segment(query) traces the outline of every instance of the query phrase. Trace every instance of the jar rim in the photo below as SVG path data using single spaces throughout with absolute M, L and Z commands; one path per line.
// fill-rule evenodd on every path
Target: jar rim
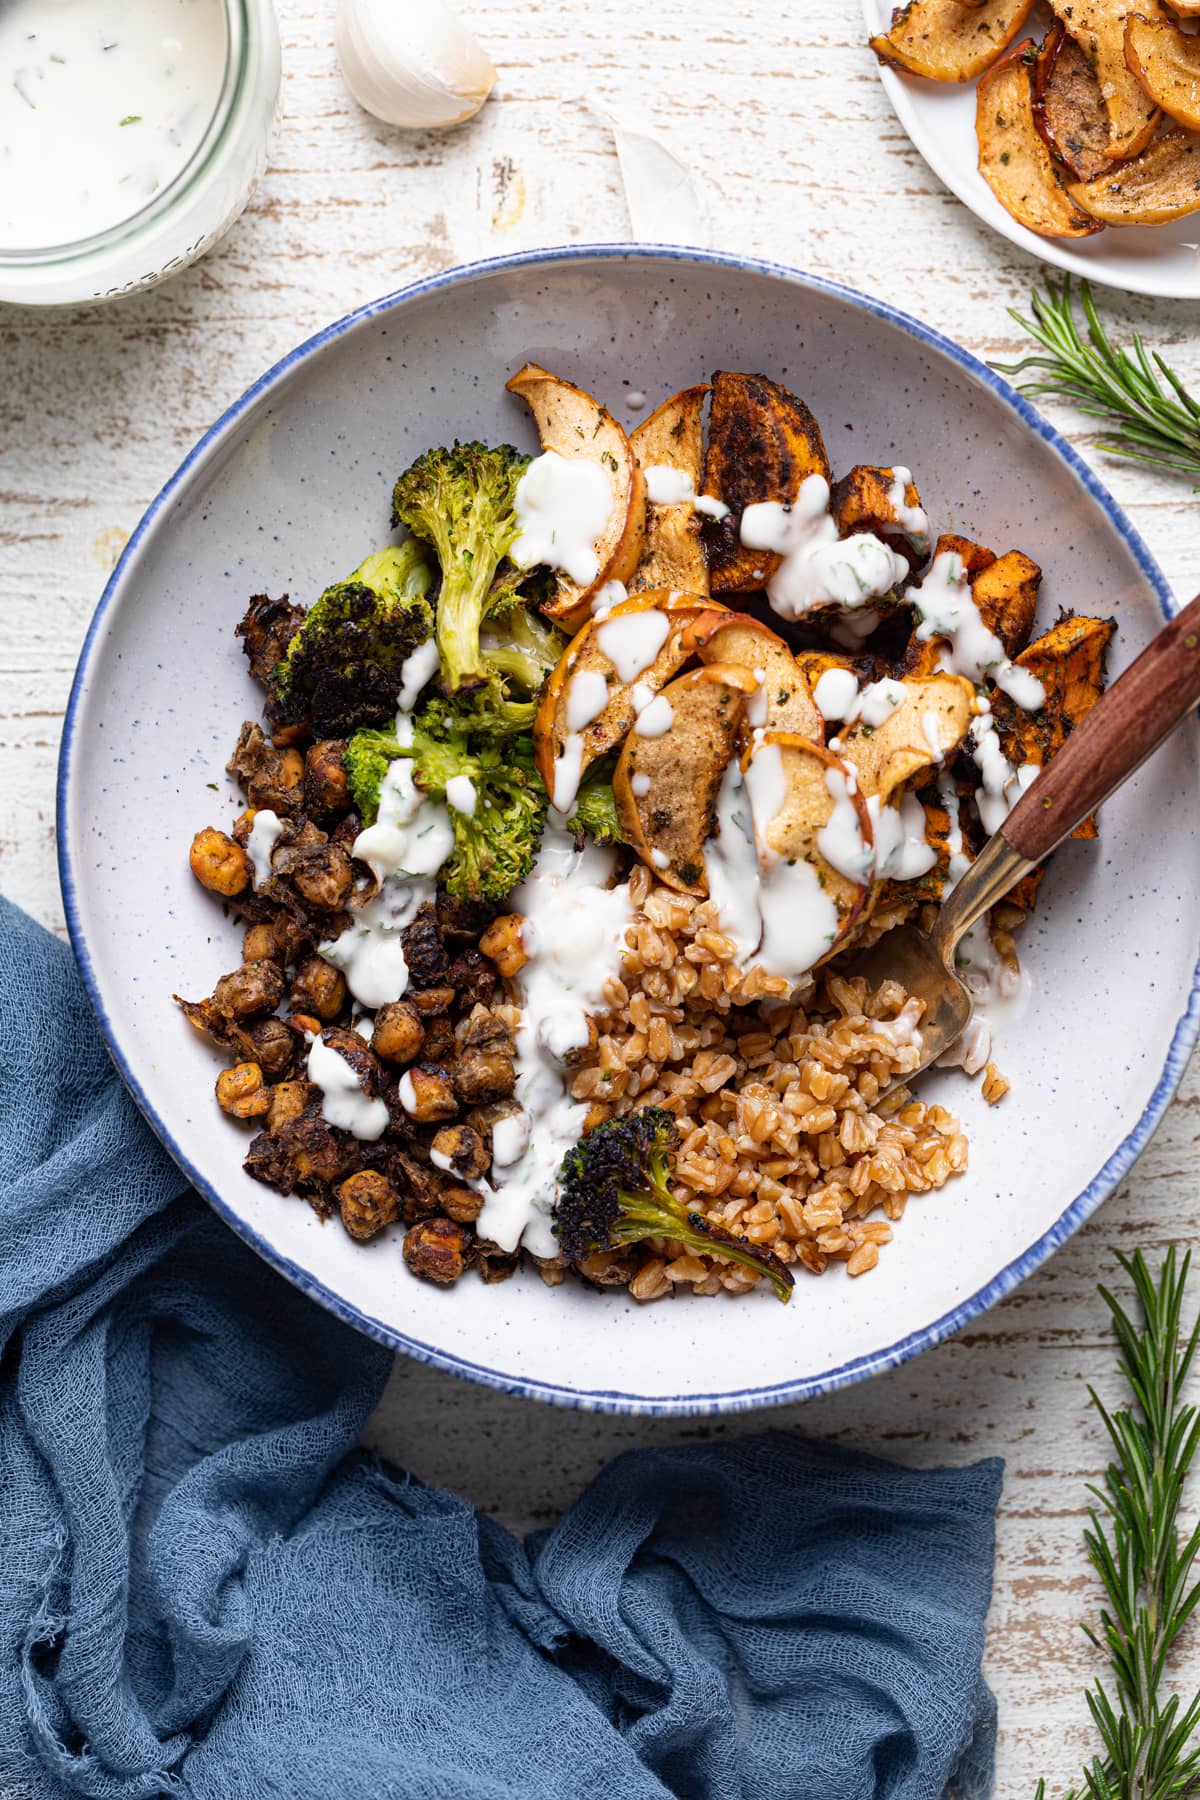
M 224 0 L 226 27 L 226 56 L 221 89 L 203 137 L 176 175 L 143 206 L 109 226 L 86 237 L 29 250 L 0 246 L 0 267 L 33 272 L 40 268 L 56 268 L 120 247 L 159 222 L 197 185 L 223 142 L 244 87 L 250 60 L 250 22 L 247 0 Z

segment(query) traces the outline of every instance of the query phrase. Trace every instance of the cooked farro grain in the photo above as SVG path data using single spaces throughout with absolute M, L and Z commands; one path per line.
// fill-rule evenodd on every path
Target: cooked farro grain
M 740 971 L 732 942 L 716 928 L 715 909 L 654 883 L 641 867 L 630 878 L 635 911 L 620 982 L 613 984 L 594 1059 L 572 1076 L 572 1093 L 612 1116 L 652 1104 L 674 1112 L 680 1125 L 676 1191 L 714 1223 L 818 1274 L 838 1261 L 855 1277 L 873 1268 L 911 1194 L 928 1192 L 967 1167 L 967 1141 L 956 1119 L 942 1107 L 913 1100 L 903 1087 L 879 1100 L 893 1078 L 917 1067 L 919 1052 L 897 1017 L 908 997 L 894 981 L 869 996 L 864 982 L 831 973 L 791 991 L 787 982 L 756 967 Z M 755 1276 L 678 1244 L 655 1241 L 632 1258 L 628 1288 L 636 1299 L 656 1300 L 683 1286 L 698 1294 L 749 1292 Z M 988 1079 L 1008 1085 L 991 1067 Z

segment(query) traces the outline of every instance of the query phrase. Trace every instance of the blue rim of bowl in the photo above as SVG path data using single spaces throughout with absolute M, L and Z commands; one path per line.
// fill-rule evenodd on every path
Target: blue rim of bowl
M 428 294 L 501 273 L 601 261 L 657 260 L 761 274 L 829 296 L 876 316 L 954 363 L 1002 399 L 1026 426 L 1057 452 L 1119 533 L 1158 600 L 1165 620 L 1177 610 L 1165 578 L 1123 510 L 1070 444 L 1004 378 L 944 335 L 889 304 L 832 281 L 768 261 L 679 246 L 601 244 L 536 250 L 462 265 L 365 304 L 307 339 L 270 368 L 235 401 L 198 442 L 145 511 L 107 584 L 85 636 L 66 711 L 58 770 L 56 816 L 60 881 L 69 935 L 83 981 L 115 1065 L 136 1103 L 172 1157 L 227 1224 L 293 1284 L 340 1319 L 397 1352 L 504 1392 L 578 1409 L 641 1416 L 707 1415 L 744 1411 L 815 1397 L 894 1367 L 949 1338 L 1027 1279 L 1107 1198 L 1141 1155 L 1178 1085 L 1200 1032 L 1200 945 L 1188 1002 L 1176 1026 L 1160 1078 L 1135 1125 L 1052 1226 L 978 1291 L 933 1322 L 886 1347 L 820 1373 L 773 1385 L 720 1392 L 651 1396 L 606 1389 L 582 1389 L 504 1373 L 408 1336 L 365 1314 L 282 1253 L 245 1222 L 184 1154 L 129 1067 L 106 1011 L 80 919 L 66 821 L 75 729 L 94 644 L 140 543 L 195 467 L 269 389 L 329 344 L 368 321 Z

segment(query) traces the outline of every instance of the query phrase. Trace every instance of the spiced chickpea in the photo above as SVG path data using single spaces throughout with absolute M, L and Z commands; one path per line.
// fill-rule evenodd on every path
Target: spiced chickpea
M 267 1115 L 267 1131 L 272 1135 L 276 1135 L 289 1123 L 303 1112 L 310 1092 L 310 1084 L 303 1080 L 291 1080 L 278 1083 L 269 1090 L 269 1109 Z
M 483 1196 L 466 1186 L 458 1184 L 449 1184 L 441 1190 L 440 1200 L 443 1211 L 453 1221 L 460 1224 L 471 1224 L 477 1219 L 482 1209 Z
M 459 1109 L 454 1089 L 445 1070 L 433 1065 L 415 1065 L 405 1073 L 399 1084 L 399 1097 L 406 1113 L 418 1123 L 427 1123 L 455 1117 Z
M 498 916 L 485 930 L 479 940 L 479 950 L 493 962 L 501 975 L 507 979 L 519 973 L 529 959 L 522 941 L 523 916 L 516 912 Z
M 229 897 L 242 893 L 250 882 L 250 863 L 243 849 L 228 834 L 207 826 L 195 835 L 189 853 L 189 865 L 196 879 L 208 890 Z
M 349 810 L 352 804 L 344 761 L 346 746 L 343 740 L 329 739 L 310 745 L 305 757 L 304 786 L 304 805 L 308 814 L 325 818 L 337 816 Z
M 289 997 L 291 1006 L 299 1013 L 314 1016 L 324 1022 L 332 1021 L 345 1007 L 347 996 L 347 986 L 344 974 L 331 963 L 315 954 L 304 959 L 299 965 L 294 975 Z
M 218 1013 L 229 1020 L 241 1021 L 273 1011 L 283 996 L 284 974 L 274 962 L 263 960 L 244 964 L 237 970 L 220 978 L 213 992 L 213 1004 Z
M 406 1065 L 416 1060 L 421 1053 L 425 1037 L 425 1029 L 417 1010 L 407 1002 L 402 1000 L 385 1004 L 376 1012 L 371 1046 L 376 1055 L 389 1063 Z
M 264 1117 L 269 1110 L 270 1096 L 264 1084 L 262 1070 L 257 1063 L 243 1062 L 223 1071 L 217 1078 L 216 1095 L 219 1105 L 231 1117 L 242 1119 Z
M 414 1224 L 406 1233 L 403 1245 L 404 1261 L 414 1274 L 442 1285 L 452 1284 L 460 1278 L 467 1265 L 470 1242 L 468 1231 L 463 1226 L 445 1218 L 435 1218 Z
M 430 1148 L 434 1166 L 445 1170 L 450 1169 L 458 1176 L 469 1179 L 481 1177 L 490 1166 L 491 1158 L 487 1144 L 481 1133 L 468 1123 L 443 1126 L 433 1138 Z
M 399 1216 L 399 1199 L 395 1188 L 382 1173 L 372 1170 L 361 1170 L 349 1176 L 336 1189 L 341 1220 L 348 1234 L 357 1241 L 367 1241 Z
M 305 767 L 305 759 L 303 753 L 297 748 L 289 747 L 281 750 L 277 775 L 278 786 L 288 789 L 297 788 L 304 779 Z
M 243 936 L 243 961 L 247 963 L 268 960 L 283 962 L 272 921 L 249 924 Z

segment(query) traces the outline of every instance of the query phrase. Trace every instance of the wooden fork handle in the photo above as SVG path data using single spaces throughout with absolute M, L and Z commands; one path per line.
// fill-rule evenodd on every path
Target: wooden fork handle
M 1102 697 L 1022 797 L 1001 828 L 1001 836 L 1030 863 L 1040 863 L 1090 812 L 1125 782 L 1200 700 L 1200 596 L 1192 600 L 1157 636 Z

